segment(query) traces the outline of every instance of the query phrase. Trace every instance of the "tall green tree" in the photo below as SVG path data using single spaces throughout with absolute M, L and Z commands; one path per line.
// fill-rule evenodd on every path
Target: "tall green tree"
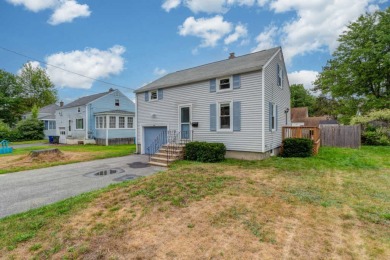
M 340 105 L 337 112 L 345 117 L 349 117 L 355 115 L 358 111 L 364 113 L 372 109 L 386 108 L 390 107 L 390 7 L 385 10 L 360 16 L 356 21 L 349 24 L 347 30 L 339 36 L 339 46 L 333 54 L 333 58 L 329 60 L 316 80 L 314 90 L 319 90 L 324 94 L 329 94 L 333 100 L 337 101 Z
M 310 91 L 304 88 L 303 84 L 293 84 L 290 86 L 291 96 L 291 107 L 308 107 L 309 111 L 309 114 L 312 115 L 313 113 L 313 106 L 315 102 L 315 98 L 310 92 Z
M 22 95 L 23 89 L 18 83 L 17 78 L 14 74 L 8 72 L 0 69 L 0 120 L 3 120 L 3 122 L 10 126 L 14 126 L 22 114 L 26 111 L 27 107 L 23 101 Z
M 51 81 L 45 70 L 39 67 L 34 67 L 29 63 L 25 63 L 18 78 L 18 83 L 22 86 L 23 90 L 23 97 L 26 105 L 31 108 L 35 105 L 39 107 L 43 107 L 50 104 L 57 102 L 57 91 L 54 85 Z

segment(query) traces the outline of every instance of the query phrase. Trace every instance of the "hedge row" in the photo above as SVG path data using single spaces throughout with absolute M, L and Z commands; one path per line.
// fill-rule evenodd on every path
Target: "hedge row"
M 285 157 L 308 157 L 312 156 L 313 152 L 313 142 L 311 139 L 301 138 L 286 138 L 283 142 L 283 151 L 282 156 Z

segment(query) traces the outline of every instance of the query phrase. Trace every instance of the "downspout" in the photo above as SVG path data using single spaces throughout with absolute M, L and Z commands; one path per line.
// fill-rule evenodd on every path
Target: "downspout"
M 138 96 L 136 92 L 135 97 L 135 125 L 136 123 L 135 132 L 135 137 L 134 142 L 136 146 L 136 154 L 139 154 L 140 153 L 137 142 L 138 140 Z
M 86 109 L 85 114 L 86 114 L 85 127 L 85 140 L 88 140 L 88 105 L 86 105 Z

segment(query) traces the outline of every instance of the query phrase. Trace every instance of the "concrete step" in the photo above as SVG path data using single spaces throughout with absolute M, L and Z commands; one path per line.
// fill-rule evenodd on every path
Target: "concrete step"
M 156 157 L 152 156 L 151 159 L 151 161 L 160 162 L 165 162 L 165 164 L 168 160 L 168 164 L 169 163 L 173 162 L 177 160 L 176 158 L 171 158 L 167 160 L 166 156 L 165 158 Z
M 166 163 L 162 163 L 158 162 L 150 161 L 149 164 L 152 165 L 156 166 L 167 167 L 168 165 Z
M 155 153 L 153 156 L 153 157 L 166 158 L 167 158 L 167 153 L 157 152 L 159 153 Z M 170 156 L 168 157 L 173 158 L 178 158 L 182 156 L 182 153 L 173 153 L 168 155 Z

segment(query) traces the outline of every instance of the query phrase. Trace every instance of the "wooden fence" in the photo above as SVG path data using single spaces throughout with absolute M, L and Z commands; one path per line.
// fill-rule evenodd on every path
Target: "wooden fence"
M 321 126 L 321 142 L 323 146 L 343 147 L 356 148 L 360 148 L 361 144 L 361 125 L 355 125 L 353 126 Z
M 320 129 L 317 127 L 310 127 L 300 126 L 298 127 L 283 127 L 282 132 L 282 138 L 283 140 L 287 138 L 305 138 L 313 140 L 314 144 L 313 149 L 313 154 L 317 155 L 320 147 Z

